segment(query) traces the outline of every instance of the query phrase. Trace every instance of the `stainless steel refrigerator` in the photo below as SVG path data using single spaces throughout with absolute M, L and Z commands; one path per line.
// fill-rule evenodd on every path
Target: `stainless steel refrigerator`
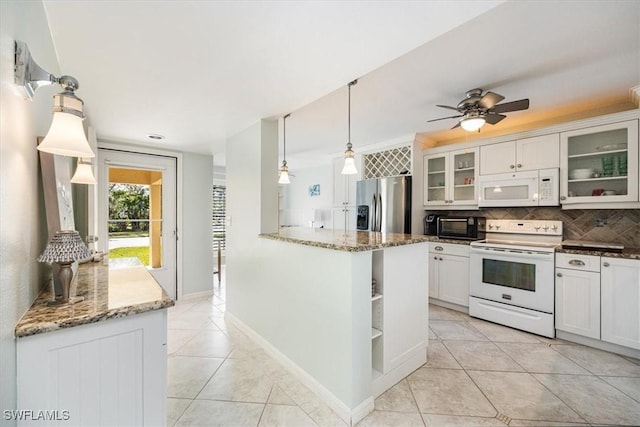
M 357 214 L 357 229 L 390 233 L 411 233 L 411 176 L 399 176 L 388 178 L 362 180 L 357 182 L 356 192 Z

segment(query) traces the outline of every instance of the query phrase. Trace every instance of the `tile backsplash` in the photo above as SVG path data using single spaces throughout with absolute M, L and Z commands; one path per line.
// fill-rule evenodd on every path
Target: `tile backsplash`
M 621 244 L 629 248 L 640 248 L 640 209 L 600 210 L 563 210 L 559 207 L 521 207 L 519 208 L 492 208 L 470 211 L 429 211 L 425 212 L 455 216 L 483 216 L 489 219 L 522 219 L 533 220 L 538 219 L 563 221 L 563 239 L 595 241 Z

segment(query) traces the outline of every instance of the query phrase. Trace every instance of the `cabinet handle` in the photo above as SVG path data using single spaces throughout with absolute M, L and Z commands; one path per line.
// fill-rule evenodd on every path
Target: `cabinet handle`
M 443 251 L 443 247 L 441 246 L 436 246 L 434 249 L 437 251 Z
M 442 261 L 443 259 L 444 258 L 440 257 L 439 260 Z
M 561 195 L 560 200 L 566 200 L 566 196 L 562 196 Z
M 608 267 L 611 265 L 607 262 L 603 262 L 603 267 Z
M 557 273 L 557 277 L 562 277 L 562 273 Z
M 514 169 L 515 167 L 515 165 L 511 164 L 510 167 L 510 169 Z
M 438 257 L 436 256 L 434 256 L 434 260 L 438 260 Z
M 522 164 L 517 164 L 517 168 L 522 168 Z
M 570 260 L 569 263 L 570 265 L 579 266 L 585 266 L 585 263 L 581 260 Z

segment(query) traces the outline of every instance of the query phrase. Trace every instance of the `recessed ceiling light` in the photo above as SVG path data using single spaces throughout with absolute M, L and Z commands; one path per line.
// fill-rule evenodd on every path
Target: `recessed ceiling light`
M 145 136 L 149 139 L 154 140 L 156 141 L 165 139 L 166 138 L 162 135 L 156 134 L 148 134 Z

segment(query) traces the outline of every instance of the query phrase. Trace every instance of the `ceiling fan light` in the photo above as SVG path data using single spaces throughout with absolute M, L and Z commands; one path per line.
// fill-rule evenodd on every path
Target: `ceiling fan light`
M 485 123 L 485 119 L 481 117 L 474 117 L 470 118 L 463 118 L 460 122 L 461 127 L 465 130 L 469 132 L 478 131 Z

